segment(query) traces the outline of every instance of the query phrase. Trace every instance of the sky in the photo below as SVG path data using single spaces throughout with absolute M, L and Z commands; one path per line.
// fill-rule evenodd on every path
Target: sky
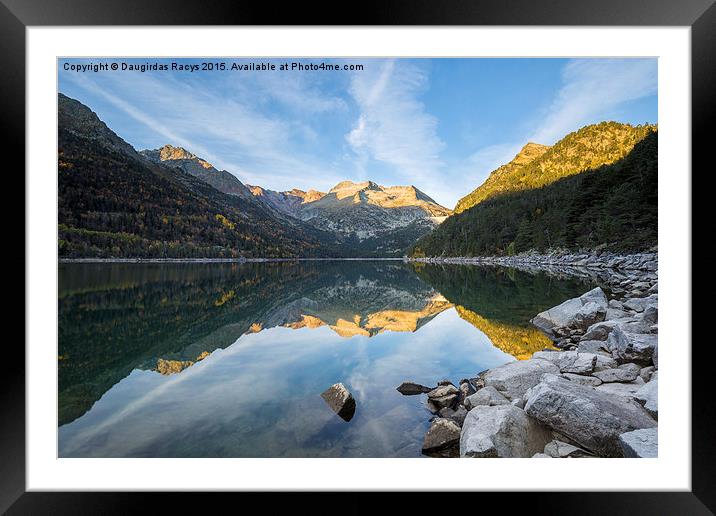
M 657 123 L 657 59 L 448 58 L 430 59 L 189 59 L 67 59 L 58 61 L 58 90 L 90 107 L 110 128 L 138 150 L 170 144 L 184 148 L 249 184 L 280 191 L 296 188 L 327 191 L 340 181 L 373 181 L 384 186 L 414 185 L 448 209 L 484 181 L 492 170 L 511 160 L 527 141 L 549 145 L 585 125 L 607 120 L 634 124 Z M 290 69 L 291 65 L 363 65 L 360 70 Z M 76 71 L 78 65 L 118 63 L 119 69 Z M 167 70 L 121 70 L 122 63 L 137 65 L 166 65 Z M 243 70 L 250 63 L 274 64 L 275 70 Z M 202 70 L 202 63 L 215 63 L 214 70 Z M 195 69 L 171 70 L 172 64 Z M 279 69 L 286 62 L 289 70 Z

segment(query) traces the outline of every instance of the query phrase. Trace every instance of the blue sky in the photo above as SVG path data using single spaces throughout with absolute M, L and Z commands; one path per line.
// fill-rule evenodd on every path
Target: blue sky
M 412 184 L 451 209 L 457 200 L 483 182 L 491 170 L 511 159 L 527 141 L 551 145 L 572 130 L 607 119 L 636 124 L 657 123 L 657 59 L 340 59 L 219 59 L 230 67 L 232 63 L 270 62 L 278 65 L 287 62 L 342 64 L 363 64 L 362 71 L 119 71 L 80 72 L 65 70 L 63 65 L 111 62 L 196 64 L 207 60 L 184 59 L 72 59 L 59 61 L 59 91 L 88 105 L 107 125 L 138 150 L 170 144 L 183 147 L 250 184 L 277 190 L 296 188 L 326 191 L 342 180 L 373 181 L 387 186 Z

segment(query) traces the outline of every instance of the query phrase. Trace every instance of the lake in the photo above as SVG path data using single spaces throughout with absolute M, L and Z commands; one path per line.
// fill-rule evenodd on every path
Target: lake
M 552 343 L 528 323 L 535 314 L 594 287 L 582 280 L 557 278 L 492 267 L 410 264 L 399 261 L 308 261 L 294 262 L 184 264 L 69 263 L 59 264 L 58 437 L 59 457 L 419 457 L 431 414 L 424 404 L 426 395 L 404 396 L 395 390 L 403 380 L 432 385 L 444 378 L 455 382 L 509 361 L 527 358 Z M 346 423 L 328 407 L 319 394 L 338 381 L 351 390 L 357 405 L 354 417 Z

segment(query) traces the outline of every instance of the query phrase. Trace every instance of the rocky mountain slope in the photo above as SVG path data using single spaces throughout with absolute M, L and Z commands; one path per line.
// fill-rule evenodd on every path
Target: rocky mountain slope
M 298 214 L 300 219 L 310 221 L 318 227 L 344 234 L 353 234 L 362 240 L 413 224 L 426 226 L 430 228 L 450 214 L 450 210 L 438 205 L 435 201 L 413 186 L 402 186 L 384 187 L 369 181 L 360 183 L 344 181 L 332 188 L 327 194 L 316 201 L 304 204 Z
M 139 152 L 145 157 L 155 162 L 177 167 L 209 184 L 221 192 L 236 195 L 248 199 L 252 197 L 250 191 L 236 176 L 225 170 L 218 170 L 211 164 L 183 148 L 167 144 L 160 148 L 151 150 L 147 149 Z
M 255 201 L 252 196 L 229 195 L 218 190 L 183 169 L 195 158 L 179 158 L 180 168 L 157 163 L 140 154 L 111 130 L 86 106 L 60 93 L 58 99 L 58 195 L 59 257 L 265 257 L 314 256 L 332 250 L 330 236 L 306 225 L 288 224 L 274 216 L 265 206 Z
M 250 192 L 260 201 L 270 206 L 280 212 L 298 218 L 298 214 L 303 204 L 316 201 L 323 197 L 325 193 L 314 190 L 303 191 L 295 188 L 289 191 L 279 192 L 252 185 L 248 185 Z
M 358 250 L 361 255 L 399 256 L 417 239 L 434 228 L 450 214 L 450 210 L 438 204 L 423 192 L 413 186 L 397 186 L 385 187 L 370 181 L 356 183 L 351 181 L 343 181 L 324 194 L 314 190 L 307 191 L 293 190 L 286 192 L 276 192 L 253 186 L 251 190 L 258 198 L 276 209 L 308 223 L 317 228 L 336 235 L 344 246 Z
M 451 212 L 413 186 L 384 187 L 370 181 L 358 183 L 346 181 L 340 183 L 326 193 L 315 190 L 304 191 L 296 188 L 286 191 L 275 191 L 255 185 L 245 185 L 230 172 L 218 170 L 208 162 L 183 148 L 167 144 L 158 149 L 140 151 L 142 156 L 156 163 L 177 167 L 209 184 L 221 192 L 234 195 L 265 207 L 277 218 L 287 225 L 309 226 L 334 237 L 338 244 L 332 254 L 325 250 L 325 255 L 342 256 L 400 256 L 417 239 L 427 233 L 448 216 Z
M 485 183 L 460 201 L 456 213 L 432 232 L 419 240 L 411 250 L 411 256 L 474 256 L 507 255 L 533 250 L 542 252 L 548 249 L 606 249 L 616 252 L 634 252 L 649 249 L 657 244 L 658 135 L 655 126 L 633 126 L 604 121 L 570 134 L 546 150 L 529 145 L 510 163 L 496 170 Z

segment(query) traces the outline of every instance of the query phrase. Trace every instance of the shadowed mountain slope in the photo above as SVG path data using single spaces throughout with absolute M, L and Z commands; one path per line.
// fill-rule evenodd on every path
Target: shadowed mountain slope
M 500 194 L 485 199 L 462 212 L 450 217 L 432 232 L 419 240 L 411 250 L 411 256 L 466 256 L 507 255 L 531 250 L 544 251 L 551 248 L 584 249 L 605 249 L 617 252 L 633 252 L 645 250 L 657 245 L 658 199 L 658 134 L 649 125 L 630 135 L 645 134 L 623 157 L 608 164 L 567 176 L 544 185 Z M 583 164 L 588 158 L 580 155 L 577 148 L 570 159 Z M 538 183 L 545 178 L 544 174 L 533 180 Z M 531 161 L 530 167 L 542 158 Z
M 58 189 L 59 257 L 268 257 L 313 256 L 330 251 L 331 237 L 315 229 L 296 224 L 286 224 L 248 194 L 242 196 L 223 193 L 183 169 L 153 162 L 140 154 L 113 132 L 88 108 L 79 102 L 59 93 L 58 100 Z

